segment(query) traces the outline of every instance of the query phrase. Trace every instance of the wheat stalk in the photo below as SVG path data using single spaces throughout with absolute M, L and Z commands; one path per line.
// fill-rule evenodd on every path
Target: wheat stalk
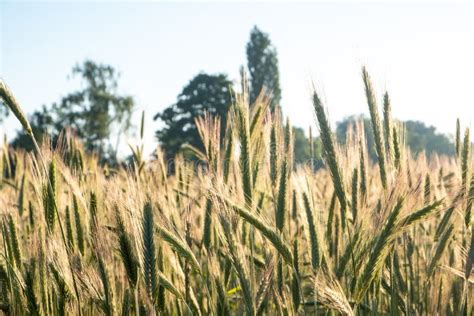
M 368 72 L 364 66 L 362 69 L 362 75 L 365 88 L 365 91 L 371 119 L 372 127 L 373 132 L 375 141 L 375 146 L 377 154 L 380 171 L 381 182 L 383 187 L 387 189 L 387 179 L 385 150 L 385 146 L 382 135 L 381 129 L 381 125 L 376 100 L 371 81 Z

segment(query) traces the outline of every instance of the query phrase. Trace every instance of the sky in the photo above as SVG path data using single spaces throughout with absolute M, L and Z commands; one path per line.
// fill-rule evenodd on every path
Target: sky
M 156 142 L 152 136 L 161 123 L 152 121 L 153 116 L 174 102 L 184 85 L 199 72 L 224 73 L 237 82 L 240 66 L 246 64 L 245 48 L 253 25 L 268 33 L 278 52 L 283 111 L 295 125 L 305 128 L 315 125 L 310 95 L 313 82 L 323 98 L 333 124 L 352 114 L 368 113 L 361 76 L 361 66 L 366 65 L 372 77 L 379 100 L 386 90 L 391 96 L 394 118 L 419 120 L 436 127 L 440 132 L 453 134 L 456 118 L 460 116 L 463 126 L 470 126 L 474 116 L 474 8 L 473 2 L 372 2 L 258 2 L 213 3 L 209 2 L 111 2 L 81 1 L 30 2 L 0 0 L 0 75 L 8 84 L 28 114 L 44 104 L 48 105 L 81 86 L 78 81 L 70 78 L 72 67 L 77 63 L 90 59 L 112 65 L 120 71 L 119 91 L 135 97 L 138 106 L 134 120 L 138 126 L 141 109 L 146 111 L 146 148 L 153 151 Z M 19 124 L 11 117 L 0 126 L 0 131 L 12 138 Z

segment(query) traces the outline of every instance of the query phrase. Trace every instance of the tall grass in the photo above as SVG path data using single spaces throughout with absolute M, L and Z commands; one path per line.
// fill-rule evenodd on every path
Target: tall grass
M 362 72 L 363 81 L 372 125 L 372 129 L 374 137 L 375 145 L 380 171 L 380 176 L 383 188 L 387 188 L 386 156 L 384 139 L 382 136 L 381 124 L 379 116 L 379 111 L 377 105 L 375 94 L 370 77 L 365 67 L 363 67 Z M 387 94 L 385 103 L 387 108 L 384 112 L 386 117 L 387 122 L 387 126 L 391 126 L 389 122 L 390 118 L 389 114 L 390 112 L 388 96 Z M 390 131 L 386 131 L 387 133 Z
M 415 155 L 405 146 L 403 126 L 392 117 L 389 95 L 383 97 L 383 123 L 379 117 L 374 88 L 364 67 L 363 78 L 378 160 L 370 159 L 363 129 L 357 127 L 347 143 L 340 146 L 330 125 L 326 108 L 315 91 L 312 99 L 323 150 L 324 164 L 321 168 L 293 163 L 293 136 L 289 122 L 284 123 L 280 111 L 269 111 L 269 98 L 262 94 L 251 106 L 245 93 L 237 94 L 228 117 L 225 135 L 220 135 L 220 119 L 206 116 L 197 122 L 205 150 L 192 149 L 202 163 L 195 164 L 179 156 L 173 161 L 175 173 L 170 173 L 159 148 L 155 160 L 147 161 L 135 153 L 140 172 L 122 166 L 108 173 L 95 156 L 86 154 L 79 140 L 65 133 L 61 148 L 52 148 L 48 141 L 29 154 L 14 150 L 3 143 L 0 154 L 0 206 L 1 218 L 0 277 L 0 313 L 18 315 L 94 315 L 99 314 L 146 315 L 242 315 L 308 314 L 329 315 L 431 315 L 435 314 L 470 315 L 474 313 L 473 273 L 474 249 L 472 153 L 468 129 L 462 141 L 458 120 L 455 146 L 457 157 Z M 28 120 L 8 87 L 0 82 L 0 97 L 15 115 L 26 132 L 33 137 Z M 146 133 L 142 123 L 141 138 Z

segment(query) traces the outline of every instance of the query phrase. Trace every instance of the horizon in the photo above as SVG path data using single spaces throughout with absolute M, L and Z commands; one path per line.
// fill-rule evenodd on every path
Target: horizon
M 67 80 L 74 65 L 88 59 L 112 65 L 120 72 L 119 91 L 135 97 L 137 108 L 132 122 L 138 127 L 140 111 L 146 110 L 146 151 L 154 150 L 156 142 L 153 132 L 161 125 L 151 119 L 155 114 L 174 102 L 184 86 L 199 72 L 227 74 L 232 81 L 236 82 L 240 65 L 246 65 L 245 48 L 251 28 L 256 25 L 269 35 L 278 52 L 282 93 L 282 108 L 293 124 L 307 131 L 309 126 L 315 126 L 310 97 L 312 79 L 330 114 L 332 126 L 346 117 L 368 113 L 359 68 L 365 63 L 372 77 L 380 106 L 381 95 L 386 89 L 391 97 L 395 119 L 419 121 L 436 128 L 437 132 L 449 135 L 454 134 L 456 114 L 460 115 L 462 126 L 470 126 L 474 113 L 474 97 L 470 92 L 474 74 L 474 43 L 473 5 L 469 3 L 404 4 L 304 3 L 259 3 L 207 4 L 161 3 L 47 3 L 1 2 L 0 7 L 0 75 L 7 81 L 28 115 L 44 104 L 48 106 L 79 86 L 77 80 Z M 19 127 L 10 114 L 0 128 L 11 139 Z

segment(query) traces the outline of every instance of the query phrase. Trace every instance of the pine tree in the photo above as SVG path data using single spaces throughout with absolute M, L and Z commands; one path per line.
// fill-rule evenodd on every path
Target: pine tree
M 263 88 L 270 90 L 273 96 L 271 106 L 272 110 L 274 110 L 276 106 L 280 106 L 281 92 L 279 78 L 278 61 L 276 48 L 272 44 L 270 40 L 269 35 L 263 32 L 255 25 L 250 34 L 250 39 L 247 45 L 247 57 L 250 85 L 250 100 L 252 104 L 255 101 Z

